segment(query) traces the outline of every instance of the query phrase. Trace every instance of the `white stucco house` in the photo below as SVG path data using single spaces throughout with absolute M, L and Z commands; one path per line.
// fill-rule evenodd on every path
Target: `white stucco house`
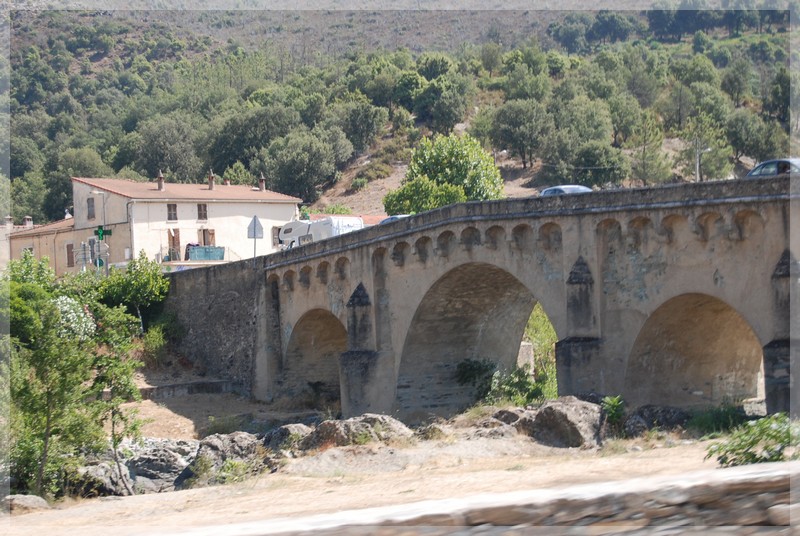
M 80 270 L 88 263 L 91 267 L 91 245 L 100 241 L 97 231 L 101 226 L 105 231 L 101 258 L 110 265 L 123 265 L 143 250 L 149 259 L 163 263 L 165 271 L 212 263 L 237 261 L 278 251 L 278 233 L 281 226 L 296 217 L 301 199 L 267 190 L 262 179 L 258 187 L 218 184 L 212 175 L 205 184 L 166 183 L 162 177 L 152 182 L 138 182 L 121 179 L 72 177 L 74 217 L 62 221 L 10 233 L 9 240 L 12 259 L 20 258 L 24 249 L 31 249 L 37 258 L 48 257 L 57 275 Z M 263 239 L 248 238 L 248 229 L 255 216 L 263 229 Z

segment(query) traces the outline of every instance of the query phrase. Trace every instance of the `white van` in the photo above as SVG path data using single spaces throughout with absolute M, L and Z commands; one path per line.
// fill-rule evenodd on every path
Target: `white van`
M 364 228 L 364 223 L 362 218 L 354 216 L 329 216 L 314 220 L 294 220 L 285 224 L 279 232 L 280 245 L 284 248 L 290 248 L 336 236 Z

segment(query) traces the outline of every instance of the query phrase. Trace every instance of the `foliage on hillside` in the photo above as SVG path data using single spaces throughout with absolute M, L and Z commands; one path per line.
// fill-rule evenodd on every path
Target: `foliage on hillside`
M 428 133 L 450 134 L 459 123 L 470 123 L 470 133 L 488 148 L 510 151 L 527 167 L 536 163 L 545 181 L 602 184 L 634 179 L 648 184 L 670 179 L 669 169 L 689 168 L 702 150 L 701 178 L 718 179 L 729 176 L 732 162 L 747 157 L 758 160 L 788 153 L 789 134 L 797 131 L 799 115 L 791 112 L 792 95 L 800 85 L 789 70 L 788 11 L 723 10 L 687 11 L 666 3 L 648 12 L 517 13 L 517 29 L 505 13 L 488 18 L 476 12 L 437 13 L 426 18 L 403 12 L 273 13 L 247 17 L 235 12 L 197 12 L 157 18 L 154 13 L 40 11 L 12 13 L 10 167 L 0 172 L 10 178 L 15 221 L 32 214 L 37 221 L 59 219 L 72 204 L 69 176 L 103 175 L 146 181 L 161 170 L 169 182 L 200 182 L 210 171 L 246 184 L 264 172 L 270 188 L 314 201 L 355 158 L 368 153 L 377 139 L 389 136 L 414 146 Z M 415 32 L 430 20 L 447 19 L 450 28 L 469 26 L 470 41 L 441 46 L 434 32 Z M 689 149 L 675 162 L 668 161 L 658 144 L 664 136 L 680 137 Z M 375 30 L 375 43 L 343 38 L 371 34 L 358 25 Z M 377 45 L 387 34 L 394 34 L 393 45 Z M 373 175 L 386 177 L 387 171 L 375 169 Z M 407 38 L 416 48 L 402 48 Z

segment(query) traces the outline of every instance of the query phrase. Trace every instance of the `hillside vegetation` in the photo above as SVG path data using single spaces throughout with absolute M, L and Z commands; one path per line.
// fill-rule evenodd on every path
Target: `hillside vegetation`
M 301 197 L 310 205 L 333 188 L 352 194 L 403 172 L 421 138 L 455 131 L 473 136 L 498 159 L 507 159 L 540 184 L 572 182 L 590 185 L 648 184 L 694 177 L 696 152 L 702 152 L 701 180 L 729 178 L 740 159 L 757 160 L 788 154 L 790 137 L 798 127 L 790 105 L 797 86 L 789 70 L 789 11 L 724 10 L 686 11 L 666 2 L 660 9 L 643 12 L 299 11 L 295 12 L 213 11 L 148 12 L 12 11 L 10 167 L 0 171 L 10 179 L 15 222 L 30 214 L 37 222 L 59 219 L 72 207 L 70 176 L 112 176 L 149 181 L 160 171 L 172 182 L 201 182 L 211 172 L 237 183 L 251 184 L 263 172 L 271 189 Z M 664 150 L 664 137 L 675 140 L 671 153 Z

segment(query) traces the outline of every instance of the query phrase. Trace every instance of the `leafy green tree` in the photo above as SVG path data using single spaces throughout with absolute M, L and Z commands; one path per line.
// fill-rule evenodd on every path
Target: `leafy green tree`
M 232 184 L 241 185 L 249 185 L 253 184 L 253 178 L 252 176 L 241 162 L 237 161 L 233 165 L 226 169 L 223 175 L 223 179 L 228 181 Z
M 131 260 L 124 271 L 112 267 L 109 276 L 103 282 L 100 289 L 103 301 L 112 306 L 124 305 L 136 313 L 140 324 L 140 332 L 144 332 L 144 313 L 148 307 L 161 303 L 166 297 L 169 287 L 169 281 L 162 273 L 158 262 L 148 260 L 146 253 L 142 250 L 137 257 Z
M 10 378 L 11 399 L 12 473 L 20 487 L 41 495 L 52 495 L 57 491 L 59 478 L 64 468 L 83 446 L 97 445 L 101 434 L 99 426 L 93 422 L 85 401 L 85 386 L 91 376 L 91 356 L 82 340 L 72 335 L 70 321 L 76 318 L 64 317 L 50 294 L 37 284 L 12 282 L 10 286 L 10 304 L 12 333 L 15 341 L 12 346 Z
M 383 201 L 388 214 L 420 212 L 462 200 L 483 200 L 498 199 L 502 197 L 502 179 L 492 157 L 481 148 L 480 143 L 469 135 L 461 136 L 452 135 L 446 136 L 438 135 L 432 140 L 424 138 L 414 152 L 406 176 L 400 189 L 389 193 Z
M 625 148 L 631 152 L 631 177 L 642 181 L 643 185 L 655 184 L 665 181 L 671 176 L 671 169 L 662 151 L 663 133 L 657 118 L 653 112 L 644 112 L 634 127 L 630 136 L 625 144 Z
M 25 216 L 31 216 L 34 222 L 38 223 L 47 221 L 47 217 L 43 210 L 47 193 L 47 185 L 44 177 L 41 172 L 27 172 L 24 176 L 16 179 L 11 182 L 11 214 L 15 222 L 22 223 Z
M 741 106 L 743 99 L 750 95 L 753 79 L 753 68 L 752 63 L 745 58 L 739 58 L 732 63 L 723 73 L 721 83 L 721 87 L 731 98 L 736 107 Z
M 590 140 L 581 146 L 577 152 L 573 177 L 577 183 L 589 186 L 610 182 L 618 183 L 630 175 L 630 165 L 627 159 L 620 149 L 611 147 L 609 143 L 598 140 Z
M 448 134 L 453 128 L 464 116 L 466 112 L 468 100 L 472 92 L 472 86 L 466 78 L 460 75 L 451 75 L 438 78 L 426 86 L 417 96 L 414 103 L 414 110 L 419 120 L 428 122 L 435 133 Z
M 403 106 L 406 110 L 411 111 L 414 109 L 414 103 L 417 97 L 428 84 L 427 80 L 421 75 L 414 71 L 407 71 L 400 74 L 394 91 L 393 100 L 398 105 Z
M 510 100 L 498 108 L 494 116 L 490 132 L 492 141 L 496 147 L 509 149 L 511 153 L 520 157 L 524 168 L 533 163 L 535 156 L 542 146 L 544 138 L 553 128 L 553 119 L 544 105 L 532 100 Z
M 136 159 L 137 167 L 145 171 L 149 177 L 156 177 L 160 170 L 170 180 L 174 182 L 187 183 L 197 182 L 201 175 L 202 163 L 195 150 L 195 130 L 190 117 L 184 114 L 174 114 L 166 116 L 157 117 L 144 122 L 138 130 L 141 137 L 141 143 Z
M 388 109 L 374 106 L 365 101 L 359 100 L 340 104 L 335 109 L 339 126 L 352 144 L 354 151 L 359 153 L 365 151 L 374 141 L 383 129 L 388 121 Z
M 588 47 L 588 43 L 587 36 L 594 22 L 594 16 L 588 13 L 574 12 L 567 15 L 562 22 L 553 23 L 548 27 L 547 32 L 550 36 L 570 53 L 581 53 L 586 51 Z
M 463 188 L 457 185 L 449 184 L 438 184 L 424 175 L 404 183 L 402 187 L 387 194 L 384 199 L 384 208 L 387 214 L 414 214 L 457 203 L 467 201 Z
M 624 15 L 615 11 L 601 10 L 597 15 L 590 29 L 590 36 L 594 39 L 604 42 L 609 42 L 626 41 L 634 31 L 634 24 Z
M 273 141 L 268 150 L 262 151 L 259 156 L 266 176 L 271 180 L 270 187 L 279 192 L 300 197 L 306 202 L 312 202 L 318 199 L 322 185 L 333 177 L 335 170 L 335 157 L 332 147 L 316 136 L 304 129 L 296 129 L 286 136 Z
M 684 171 L 686 175 L 694 177 L 699 158 L 699 175 L 696 179 L 700 181 L 726 178 L 732 171 L 732 166 L 728 159 L 733 155 L 733 150 L 728 143 L 723 129 L 717 125 L 713 119 L 705 113 L 690 118 L 680 136 L 686 143 L 686 148 L 680 154 L 680 160 L 684 165 Z
M 636 124 L 640 122 L 642 110 L 638 102 L 633 96 L 628 93 L 618 93 L 607 100 L 612 121 L 612 137 L 615 146 L 621 146 L 631 135 Z
M 543 101 L 549 96 L 551 90 L 550 79 L 546 74 L 533 74 L 530 68 L 524 63 L 516 63 L 507 76 L 505 87 L 506 97 L 508 100 L 517 99 L 532 99 Z
M 775 76 L 771 85 L 767 99 L 764 104 L 764 109 L 783 123 L 789 121 L 789 115 L 791 91 L 791 77 L 786 67 L 781 66 Z
M 45 163 L 45 159 L 36 143 L 33 139 L 22 136 L 12 136 L 10 140 L 11 144 L 10 163 L 10 177 L 13 179 L 18 177 L 22 177 L 25 173 L 41 171 Z
M 480 54 L 482 66 L 489 74 L 491 76 L 499 70 L 502 64 L 503 55 L 502 52 L 502 47 L 496 43 L 490 42 L 484 44 L 481 48 Z
M 454 66 L 453 60 L 446 54 L 439 52 L 425 52 L 417 59 L 417 72 L 427 80 L 431 81 L 450 72 Z
M 728 119 L 726 126 L 726 133 L 727 139 L 733 149 L 735 161 L 739 161 L 742 156 L 747 155 L 755 155 L 761 142 L 761 139 L 764 134 L 763 122 L 755 112 L 745 108 L 741 108 L 734 111 Z

